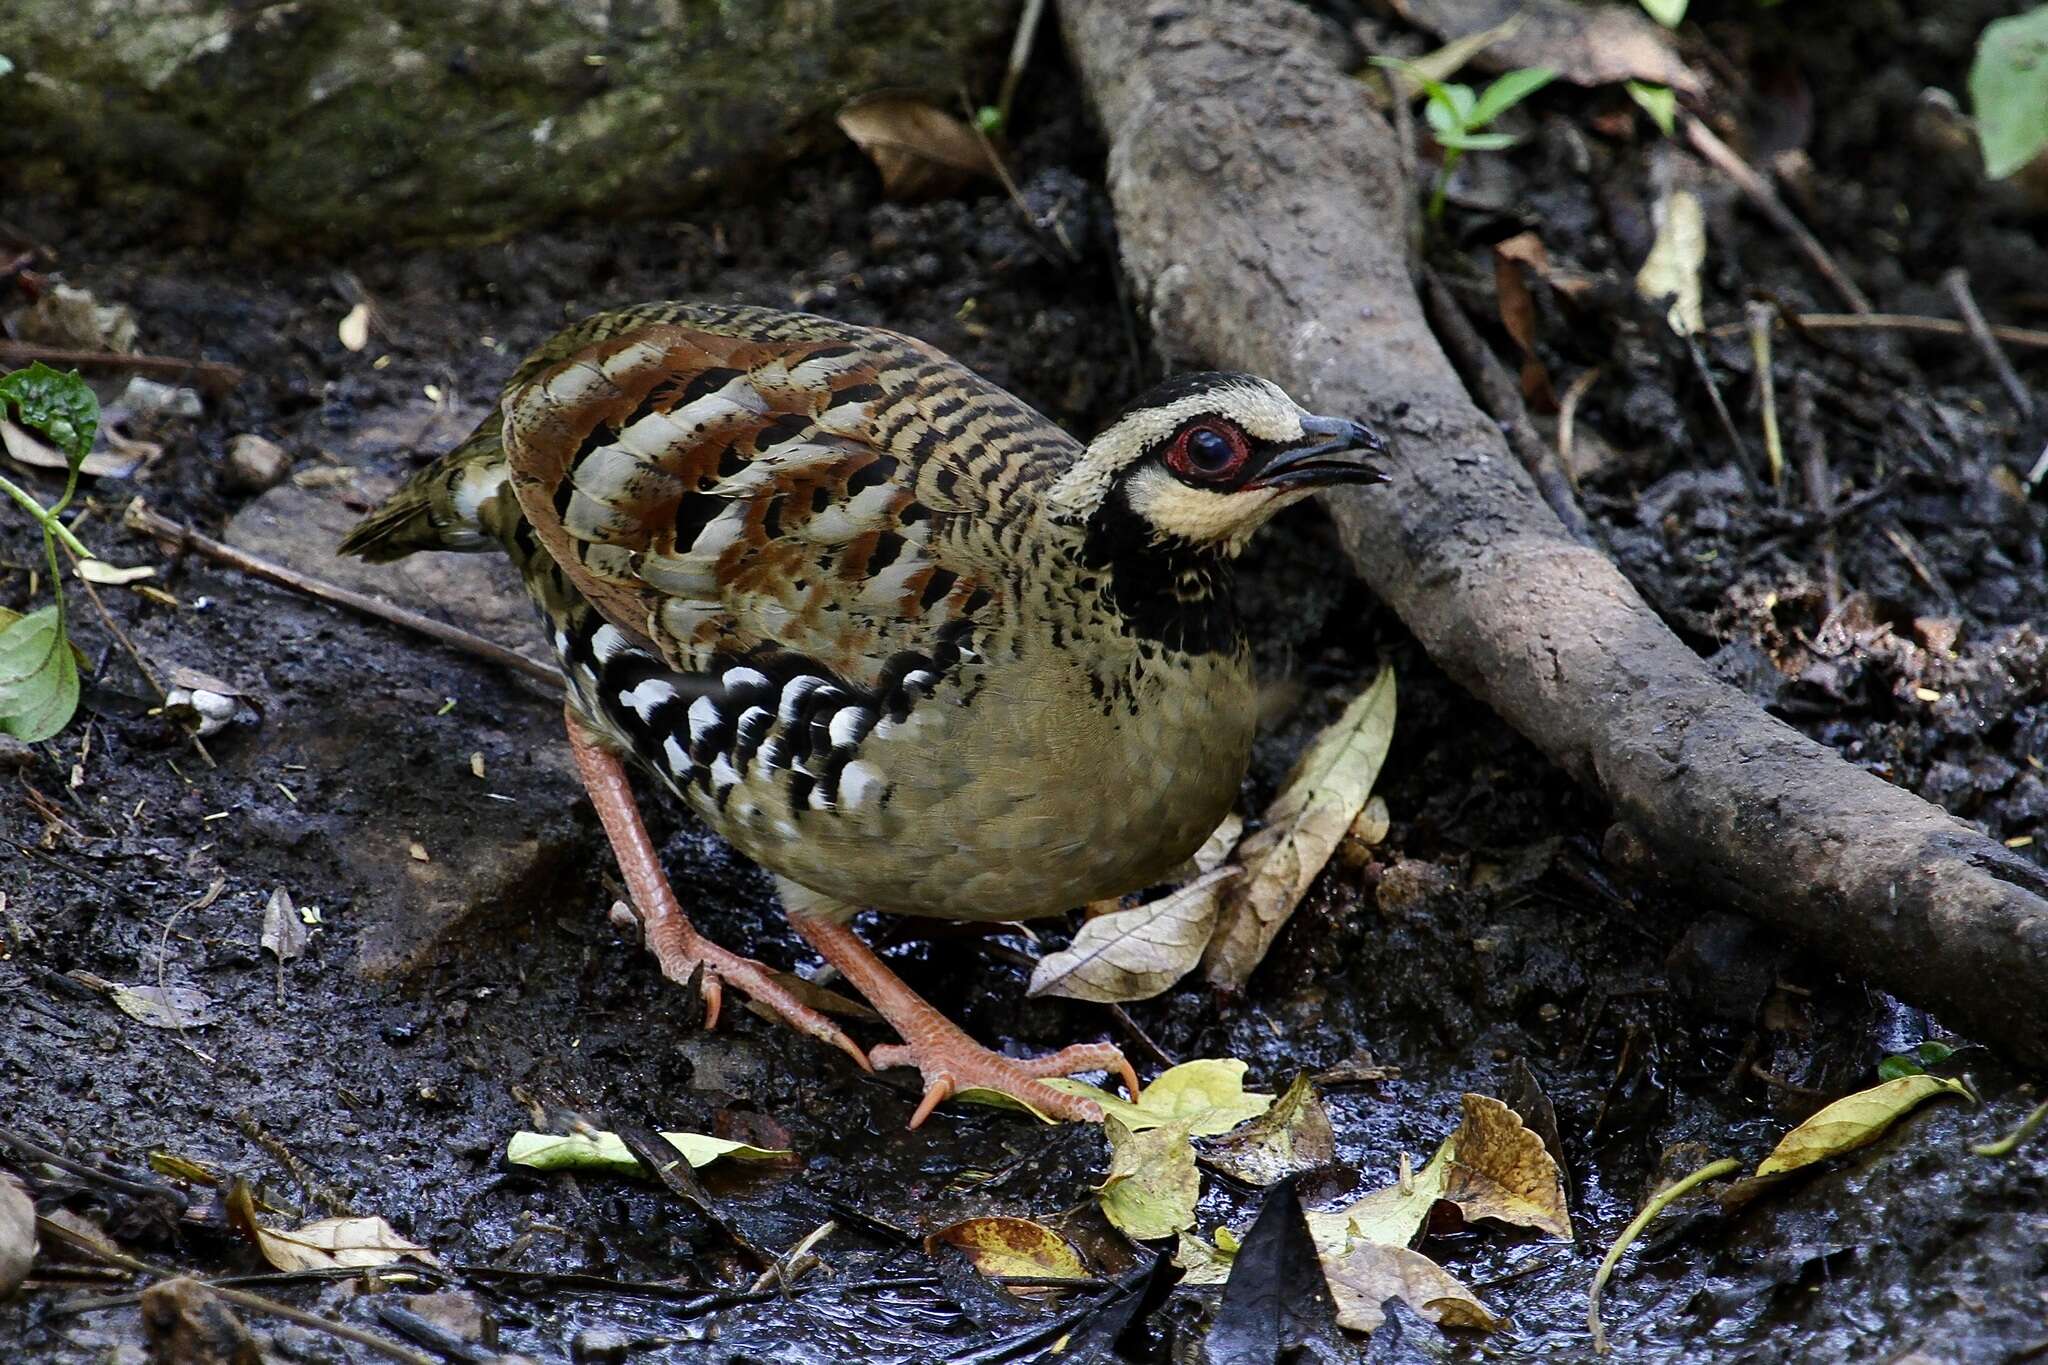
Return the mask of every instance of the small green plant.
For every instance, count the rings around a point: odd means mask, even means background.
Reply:
[[[1424,114],[1443,156],[1427,210],[1432,222],[1442,218],[1449,180],[1458,162],[1466,152],[1500,150],[1513,146],[1518,139],[1515,135],[1484,131],[1501,115],[1552,81],[1558,73],[1550,68],[1524,68],[1505,73],[1480,92],[1467,85],[1435,80],[1406,60],[1389,57],[1374,57],[1371,62],[1379,67],[1400,72],[1428,96]]]
[[[68,636],[57,549],[59,541],[82,560],[94,556],[58,518],[75,496],[80,468],[93,443],[99,417],[99,403],[78,372],[60,373],[39,362],[0,377],[0,418],[12,411],[16,420],[49,438],[67,457],[67,478],[61,498],[48,509],[16,484],[0,476],[0,490],[23,507],[40,523],[53,600],[52,605],[24,615],[0,609],[0,731],[26,742],[38,742],[59,733],[76,711],[80,692],[78,665]]]

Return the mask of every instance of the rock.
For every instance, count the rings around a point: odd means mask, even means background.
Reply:
[[[263,1365],[263,1356],[249,1331],[215,1290],[195,1279],[181,1276],[156,1283],[141,1293],[142,1320],[151,1348],[151,1358],[163,1365]]]
[[[193,388],[169,385],[135,375],[117,401],[118,405],[136,414],[192,418],[202,415],[203,403],[199,393]]]
[[[274,488],[242,509],[230,522],[222,538],[230,544],[332,583],[459,624],[497,643],[553,665],[531,605],[508,560],[497,554],[418,554],[393,563],[374,565],[335,553],[335,545],[383,490],[359,489],[355,507],[344,502],[336,489],[304,489],[288,484]]]
[[[961,88],[985,89],[1015,26],[1015,0],[764,0],[718,5],[659,0],[603,5],[504,4],[501,0],[450,0],[427,6],[384,0],[342,6],[211,0],[139,5],[130,0],[12,0],[0,9],[0,50],[13,62],[0,129],[0,194],[23,186],[84,191],[109,212],[190,219],[233,212],[246,238],[298,247],[430,239],[491,238],[569,214],[613,217],[664,212],[721,187],[767,178],[799,153],[839,143],[830,117],[853,97],[886,88],[922,93],[950,108]]]
[[[262,436],[252,433],[235,435],[228,443],[224,477],[231,490],[254,493],[268,490],[282,481],[291,467],[291,457],[282,447]]]

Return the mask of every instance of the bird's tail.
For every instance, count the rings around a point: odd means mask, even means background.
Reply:
[[[463,442],[418,472],[345,535],[338,550],[375,562],[390,562],[420,550],[479,550],[496,545],[497,539],[483,522],[484,509],[507,489],[509,475],[501,440],[502,414],[496,410]]]

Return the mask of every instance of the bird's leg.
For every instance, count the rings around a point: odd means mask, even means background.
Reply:
[[[1091,1100],[1051,1088],[1042,1078],[1103,1069],[1119,1076],[1134,1099],[1139,1089],[1134,1070],[1116,1047],[1106,1043],[1074,1045],[1047,1056],[1020,1060],[998,1054],[979,1045],[910,988],[843,923],[792,907],[788,913],[793,927],[865,997],[904,1040],[903,1044],[875,1047],[870,1054],[875,1067],[917,1066],[927,1087],[908,1127],[917,1128],[941,1102],[964,1088],[981,1087],[1007,1093],[1055,1119],[1093,1121],[1101,1119],[1101,1108]]]
[[[579,773],[606,832],[643,927],[646,942],[668,978],[686,984],[701,965],[706,1028],[715,1026],[722,1002],[722,983],[728,983],[770,1010],[795,1029],[841,1049],[865,1069],[872,1069],[864,1053],[843,1030],[784,986],[760,963],[733,953],[703,937],[689,921],[674,896],[643,823],[625,771],[617,756],[605,747],[571,707],[564,706],[568,735]]]

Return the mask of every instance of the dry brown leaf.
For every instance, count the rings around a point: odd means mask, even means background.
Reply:
[[[1289,1175],[1328,1164],[1335,1156],[1334,1133],[1329,1118],[1307,1076],[1303,1072],[1264,1114],[1204,1146],[1202,1159],[1213,1168],[1252,1185],[1269,1185]]]
[[[0,417],[0,445],[12,459],[23,465],[62,472],[68,469],[67,458],[63,452],[33,432],[9,420]],[[126,477],[145,462],[152,450],[159,453],[161,448],[145,442],[128,442],[126,450],[113,450],[103,427],[96,435],[95,445],[80,465],[80,474],[93,477]]]
[[[992,1216],[962,1220],[932,1234],[924,1240],[928,1254],[942,1244],[958,1248],[981,1275],[993,1278],[1032,1276],[1071,1279],[1085,1278],[1088,1273],[1076,1249],[1057,1232],[1044,1224],[1018,1217]],[[1044,1294],[1048,1290],[1021,1287],[1012,1291],[1022,1295]]]
[[[110,997],[115,1005],[130,1017],[150,1028],[177,1029],[204,1027],[217,1022],[212,1000],[201,990],[183,987],[131,986],[116,984],[111,987]]]
[[[1396,713],[1396,690],[1393,669],[1387,667],[1308,748],[1266,812],[1264,828],[1241,845],[1238,852],[1246,874],[1226,891],[1215,932],[1203,959],[1207,979],[1230,990],[1242,988],[1301,899],[1366,804],[1391,741]]]
[[[1611,85],[1630,79],[1666,85],[1693,96],[1702,92],[1702,83],[1678,55],[1672,35],[1632,6],[1592,5],[1572,0],[1394,0],[1394,7],[1404,19],[1448,41],[1484,30],[1505,28],[1471,56],[1474,65],[1495,72],[1531,67],[1550,67],[1571,83],[1589,87]]]
[[[1241,875],[1239,867],[1221,867],[1209,872],[1162,898],[1142,905],[1101,914],[1085,922],[1066,949],[1047,955],[1035,967],[1027,993],[1112,1003],[1152,998],[1172,986],[1197,965],[1211,937],[1225,883]]]
[[[430,1251],[398,1235],[383,1218],[373,1216],[318,1219],[291,1230],[272,1229],[257,1222],[253,1196],[246,1181],[238,1179],[231,1186],[225,1202],[229,1222],[256,1247],[267,1262],[280,1271],[291,1272],[385,1266],[409,1256],[430,1265],[442,1265]]]
[[[1442,1197],[1457,1204],[1468,1221],[1487,1217],[1569,1239],[1572,1234],[1560,1172],[1539,1135],[1525,1126],[1520,1117],[1499,1100],[1469,1092],[1462,1096],[1464,1119],[1451,1139]]]
[[[8,1298],[27,1276],[37,1251],[37,1238],[34,1206],[20,1182],[10,1174],[0,1171],[0,1301]]]
[[[77,562],[75,568],[76,575],[83,580],[101,586],[121,586],[151,578],[157,573],[155,567],[146,565],[128,566],[119,566],[102,559],[85,559]]]
[[[1339,1326],[1370,1334],[1385,1320],[1381,1306],[1388,1298],[1399,1298],[1438,1326],[1494,1331],[1498,1321],[1461,1281],[1421,1254],[1403,1247],[1358,1241],[1340,1256],[1323,1256],[1323,1270],[1334,1300]]]
[[[992,176],[997,172],[985,144],[967,125],[917,97],[876,94],[843,107],[837,119],[839,127],[873,161],[882,176],[884,192],[889,198],[906,199],[943,196],[979,176]]]
[[[1540,238],[1533,232],[1522,232],[1494,246],[1497,307],[1502,324],[1523,355],[1519,381],[1523,398],[1539,411],[1554,414],[1558,406],[1551,380],[1537,353],[1537,319],[1534,299],[1523,273],[1525,266],[1540,275],[1548,269],[1548,257]]]
[[[263,914],[260,944],[274,955],[280,966],[303,955],[311,937],[311,931],[298,912],[288,891],[278,886],[267,900]]]

